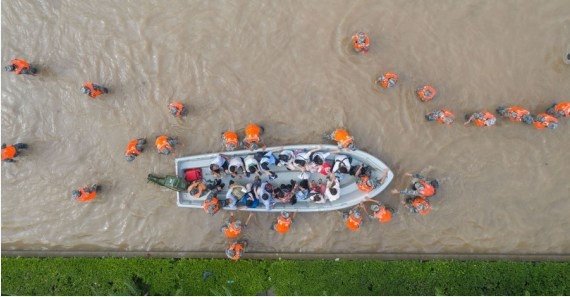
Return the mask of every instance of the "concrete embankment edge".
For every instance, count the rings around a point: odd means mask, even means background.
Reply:
[[[570,261],[570,254],[488,254],[466,253],[277,253],[247,252],[242,259],[266,259],[316,260],[320,259],[333,260],[340,259],[344,260],[363,259],[392,260],[471,260],[494,261],[500,260],[521,261]],[[200,259],[209,258],[225,258],[225,254],[221,252],[195,251],[173,252],[175,251],[154,251],[150,252],[140,251],[67,251],[63,250],[59,251],[55,250],[45,251],[19,250],[2,250],[0,254],[4,257],[106,257],[129,258],[137,257],[160,258],[195,258]]]

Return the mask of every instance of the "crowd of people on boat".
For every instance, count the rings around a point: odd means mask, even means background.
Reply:
[[[318,149],[306,151],[281,150],[277,151],[266,151],[266,146],[262,138],[264,131],[263,127],[253,123],[244,128],[244,137],[240,140],[236,131],[226,131],[221,134],[222,144],[226,151],[232,151],[240,147],[251,150],[252,154],[244,158],[220,154],[211,162],[210,169],[215,178],[214,181],[196,180],[189,185],[187,191],[195,197],[201,197],[205,191],[210,193],[203,206],[205,212],[213,215],[223,208],[234,210],[261,207],[269,209],[276,203],[294,204],[301,199],[313,203],[323,203],[337,200],[341,195],[340,181],[346,174],[354,176],[359,190],[368,193],[383,183],[388,173],[387,169],[378,177],[373,177],[368,167],[362,164],[352,165],[350,156],[342,154],[342,150],[356,150],[353,137],[344,129],[338,129],[326,134],[323,138],[337,142],[339,150],[334,152],[323,152]],[[559,118],[570,116],[570,101],[553,104],[543,112],[535,114],[519,106],[499,107],[495,109],[499,117],[506,118],[513,122],[521,122],[532,125],[538,129],[557,129]],[[439,185],[437,180],[429,179],[418,174],[406,173],[412,180],[410,189],[398,190],[393,188],[392,193],[402,196],[402,204],[412,212],[424,215],[431,211],[429,199],[434,196]],[[384,223],[389,222],[395,212],[392,208],[368,197],[343,215],[346,227],[351,230],[358,230],[362,222],[363,213],[369,218]],[[466,125],[472,122],[479,127],[489,127],[497,125],[497,117],[487,110],[482,110],[465,115]],[[19,75],[37,75],[38,69],[22,59],[13,59],[4,69]],[[101,189],[100,184],[92,184],[72,190],[72,198],[82,202],[93,200]],[[16,162],[16,158],[29,146],[25,143],[6,144],[2,143],[2,162]],[[143,152],[147,143],[146,137],[129,140],[125,152],[126,161],[132,162]],[[228,238],[236,239],[251,218],[251,213],[243,227],[240,220],[235,219],[232,211],[229,219],[221,229]],[[273,185],[272,181],[278,177],[272,166],[283,167],[300,172],[298,180],[291,180],[289,184]],[[167,135],[160,135],[155,138],[155,143],[158,153],[168,155],[172,153],[178,142],[177,138]],[[296,216],[296,211],[292,214],[282,211],[270,229],[282,234],[287,233]],[[446,109],[432,110],[424,116],[427,121],[436,121],[445,125],[451,125],[455,119],[454,113]],[[370,48],[370,38],[366,33],[359,32],[352,37],[352,48],[358,53],[367,53]],[[109,93],[109,89],[89,81],[81,86],[80,91],[93,99]],[[226,255],[233,260],[239,259],[247,247],[247,241],[235,240],[226,250]],[[398,81],[398,74],[387,71],[376,79],[375,83],[386,89],[395,87]],[[423,102],[431,102],[438,92],[430,85],[423,85],[415,91],[418,99]],[[216,195],[226,187],[221,178],[224,174],[236,179],[254,176],[254,182],[243,185],[233,180],[229,182],[225,199],[220,199]],[[168,106],[169,113],[180,119],[188,114],[188,108],[180,101],[173,101]],[[314,173],[321,174],[326,180],[311,180],[310,176]],[[369,208],[365,208],[365,203],[369,203]]]

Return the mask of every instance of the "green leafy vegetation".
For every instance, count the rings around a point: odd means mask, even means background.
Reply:
[[[2,257],[1,295],[255,295],[269,291],[277,295],[503,295],[570,295],[570,263],[563,262],[457,261],[390,261],[368,260],[242,260],[235,262],[223,259],[165,259],[143,258],[16,258]]]

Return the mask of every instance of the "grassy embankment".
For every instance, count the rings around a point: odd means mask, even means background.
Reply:
[[[220,259],[166,259],[120,258],[3,258],[1,264],[2,295],[227,295],[254,295],[268,291],[278,295],[503,295],[570,295],[570,262],[534,262],[434,261],[322,260],[303,261],[299,260],[241,260],[236,262]],[[213,273],[203,281],[203,274],[207,271]]]

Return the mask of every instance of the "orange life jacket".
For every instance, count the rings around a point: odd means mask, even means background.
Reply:
[[[172,109],[176,108],[176,117],[182,117],[182,113],[184,108],[185,108],[184,104],[178,101],[176,101],[169,104],[169,109]]]
[[[235,254],[232,260],[237,260],[241,257],[242,251],[245,251],[245,247],[242,244],[236,243],[232,244],[231,244],[229,248],[230,250],[234,250],[235,252]]]
[[[543,129],[548,127],[550,123],[551,124],[553,123],[557,124],[558,122],[558,120],[554,117],[545,113],[542,113],[537,115],[535,121],[533,122],[534,126],[538,129]]]
[[[214,214],[219,211],[219,201],[217,197],[213,197],[209,200],[205,200],[203,206],[204,211],[209,214],[210,214],[208,210],[211,205],[215,206],[214,207],[214,209],[211,214]]]
[[[562,116],[567,117],[569,117],[570,115],[570,102],[564,102],[557,104],[554,108],[556,113],[559,114],[560,110],[561,111],[565,114]]]
[[[362,221],[362,217],[356,219],[353,213],[351,213],[346,221],[346,226],[351,230],[358,230]]]
[[[375,214],[373,216],[378,219],[380,223],[383,223],[388,222],[391,220],[392,216],[392,212],[387,209],[383,206],[380,206],[378,211],[373,213]]]
[[[9,160],[13,159],[17,154],[17,150],[13,145],[9,145],[2,149],[1,154],[2,161]]]
[[[426,102],[431,100],[435,97],[436,93],[436,91],[432,86],[428,85],[426,85],[417,91],[417,94],[420,100],[424,102]]]
[[[20,74],[24,69],[29,70],[30,70],[30,65],[24,60],[19,59],[15,59],[11,61],[11,65],[12,64],[16,66],[16,68],[14,72],[17,74]]]
[[[487,126],[486,123],[487,120],[495,119],[496,121],[496,117],[492,114],[489,112],[485,111],[484,113],[483,111],[483,118],[475,118],[474,121],[476,126],[483,127]],[[491,126],[493,125],[488,125]]]
[[[224,141],[225,147],[227,148],[231,146],[235,147],[233,148],[238,148],[239,144],[239,139],[237,133],[236,133],[233,131],[228,131],[224,133],[222,137]]]
[[[353,142],[353,138],[346,130],[342,129],[337,129],[332,133],[333,135],[332,139],[340,144],[342,148],[348,148]]]
[[[374,188],[374,186],[372,185],[368,176],[364,175],[365,176],[361,176],[359,180],[356,184],[357,184],[357,188],[363,192],[369,192],[373,190]]]
[[[423,180],[420,180],[419,183],[422,184],[423,188],[422,190],[417,189],[418,193],[419,194],[423,197],[430,197],[434,195],[435,193],[435,188],[429,183]]]
[[[413,200],[412,205],[416,210],[417,210],[419,214],[424,215],[430,212],[431,208],[430,204],[424,199],[420,197],[417,197]]]
[[[225,233],[226,237],[230,238],[234,238],[238,236],[239,235],[241,231],[241,227],[236,227],[235,222],[233,222],[225,229]]]
[[[523,108],[515,106],[514,106],[507,109],[506,114],[510,121],[518,121],[518,122],[522,121],[522,117],[526,115],[529,115],[530,113],[529,111]],[[517,115],[514,117],[510,114],[514,113]]]
[[[398,77],[395,73],[389,72],[387,72],[382,76],[378,82],[382,87],[387,88],[389,87],[389,80],[391,79],[396,83],[398,79]]]
[[[170,151],[172,151],[172,147],[170,145],[168,141],[168,137],[164,135],[160,136],[156,139],[155,144],[159,152],[163,152],[161,151],[165,148],[169,150]]]
[[[261,128],[258,126],[254,124],[249,124],[245,129],[245,141],[247,145],[248,145],[254,142],[259,144],[260,138]]]
[[[455,117],[450,111],[443,109],[441,111],[443,112],[443,116],[441,118],[438,114],[437,119],[438,122],[443,124],[450,125],[452,124],[455,118]]]
[[[290,217],[286,218],[285,218],[281,215],[280,215],[275,226],[275,230],[279,233],[283,234],[287,232],[288,232],[290,226],[292,221]]]
[[[141,153],[137,148],[138,140],[136,139],[130,141],[126,149],[125,155],[128,156],[132,155],[137,156]]]
[[[87,88],[91,91],[90,92],[89,96],[93,98],[95,98],[103,93],[101,90],[99,90],[95,89],[92,82],[87,82],[82,86]]]
[[[365,51],[365,53],[368,49],[370,44],[370,40],[368,36],[364,34],[365,40],[363,43],[359,43],[359,34],[355,34],[357,35],[352,36],[353,47],[355,51],[359,52],[361,51]]]
[[[77,201],[86,202],[91,200],[95,198],[97,194],[96,190],[89,193],[84,189],[89,189],[89,187],[84,187],[79,190],[81,195],[79,196],[81,197],[76,198]]]

